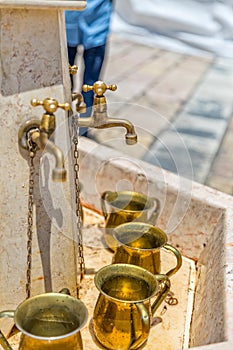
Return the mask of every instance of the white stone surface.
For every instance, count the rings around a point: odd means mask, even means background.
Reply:
[[[14,309],[26,296],[25,286],[26,280],[27,256],[28,183],[29,175],[28,152],[21,150],[18,145],[18,132],[22,123],[31,118],[41,118],[44,111],[42,107],[33,108],[30,104],[32,98],[44,99],[48,97],[54,97],[61,103],[70,102],[70,83],[66,45],[65,28],[63,11],[58,11],[55,6],[46,11],[40,10],[4,8],[0,10],[0,28],[1,32],[0,49],[1,60],[0,71],[0,139],[0,189],[1,193],[0,212],[0,309]],[[64,183],[53,183],[51,174],[56,160],[51,156],[38,151],[35,158],[34,199],[33,251],[32,256],[32,295],[52,290],[57,291],[64,287],[68,287],[73,295],[76,295],[77,280],[76,249],[75,232],[73,228],[72,192],[70,179],[73,175],[70,164],[70,147],[66,112],[60,109],[56,114],[57,126],[53,141],[63,150],[65,157],[65,166],[68,172],[68,180]],[[5,4],[13,5],[18,1],[0,1],[0,9]],[[33,2],[25,1],[25,7]]]

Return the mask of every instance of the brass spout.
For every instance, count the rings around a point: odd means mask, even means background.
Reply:
[[[123,127],[128,131],[125,135],[126,143],[129,145],[133,145],[137,143],[137,135],[134,128],[133,124],[129,121],[125,119],[112,118],[106,117],[108,118],[97,118],[96,119],[94,115],[91,117],[83,118],[79,118],[79,119],[78,123],[80,127],[92,127],[98,129],[102,129],[114,127]]]
[[[94,99],[93,114],[89,117],[79,118],[78,123],[79,127],[90,127],[99,129],[103,129],[113,127],[122,127],[126,128],[127,132],[125,135],[127,145],[132,145],[137,143],[137,135],[134,128],[133,124],[129,121],[125,119],[109,118],[107,112],[107,106],[106,97],[103,95],[107,89],[110,90],[115,91],[117,88],[115,84],[107,86],[104,82],[100,81],[96,81],[93,86],[83,85],[83,91],[87,92],[93,90],[95,94]]]
[[[38,148],[46,151],[53,155],[55,159],[55,167],[52,172],[52,177],[53,181],[58,182],[62,182],[66,181],[66,171],[64,167],[64,157],[63,153],[59,147],[55,145],[52,141],[49,140],[48,135],[47,133],[36,130],[37,131],[31,132],[31,139],[38,147]]]
[[[126,142],[128,145],[132,145],[137,143],[137,135],[134,128],[133,124],[129,121],[125,119],[112,118],[108,118],[107,121],[108,122],[96,128],[100,128],[119,127],[126,127],[124,128],[128,131],[127,132],[125,135]]]

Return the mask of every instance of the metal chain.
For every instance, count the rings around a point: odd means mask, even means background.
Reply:
[[[174,293],[171,291],[169,291],[165,299],[165,302],[170,305],[176,305],[178,304],[178,300],[175,296],[174,298]]]
[[[35,148],[32,144],[30,139],[28,137],[29,157],[29,182],[28,203],[28,220],[27,225],[28,223],[27,230],[27,261],[26,282],[26,298],[30,298],[31,292],[31,277],[32,257],[32,245],[33,223],[33,202],[34,180],[34,175],[35,171],[34,162],[35,152]]]
[[[85,268],[84,253],[83,244],[82,223],[82,209],[80,199],[80,194],[79,173],[79,166],[78,161],[79,157],[78,142],[78,122],[77,117],[73,115],[72,118],[72,131],[73,133],[72,137],[72,141],[74,145],[74,150],[73,154],[74,162],[74,172],[75,192],[76,214],[77,225],[78,243],[78,252],[80,271],[80,284],[82,280],[83,280],[85,272]]]

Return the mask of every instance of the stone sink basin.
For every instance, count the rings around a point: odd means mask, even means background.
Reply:
[[[141,161],[135,159],[85,138],[80,141],[80,178],[83,185],[82,202],[89,209],[85,210],[86,222],[84,232],[84,237],[87,273],[81,292],[90,310],[90,321],[88,327],[83,333],[85,347],[89,350],[98,348],[94,338],[89,336],[92,332],[91,324],[92,310],[98,294],[93,283],[93,273],[102,266],[111,263],[112,253],[104,248],[103,237],[103,217],[99,215],[101,211],[100,202],[100,193],[106,190],[112,191],[129,189],[155,196],[160,199],[162,206],[157,225],[166,231],[169,237],[169,242],[180,250],[183,257],[183,266],[171,279],[171,290],[178,299],[178,304],[173,306],[164,302],[156,312],[153,326],[145,349],[162,350],[168,349],[177,350],[191,348],[206,349],[233,349],[233,197],[210,188],[183,178]],[[162,258],[164,266],[173,258],[168,254]]]
[[[177,305],[169,305],[169,298],[164,301],[156,312],[152,321],[152,328],[147,342],[142,349],[149,350],[178,350],[190,348],[204,350],[233,349],[233,198],[227,195],[186,179],[180,177],[106,147],[88,139],[81,139],[79,144],[80,152],[80,179],[82,183],[82,203],[84,210],[84,223],[83,234],[86,275],[81,284],[80,297],[88,307],[89,317],[86,327],[81,331],[84,348],[89,350],[104,349],[98,343],[93,334],[92,318],[94,306],[98,296],[98,292],[93,281],[95,272],[103,266],[111,263],[113,253],[106,246],[104,239],[104,220],[101,214],[100,193],[106,190],[133,190],[158,197],[161,203],[161,211],[157,224],[161,228],[168,234],[169,242],[180,250],[183,258],[182,268],[171,278],[171,293],[178,301]],[[171,254],[164,252],[162,256],[163,269],[167,270],[169,265],[174,264]],[[13,346],[17,350],[18,335],[9,338]]]

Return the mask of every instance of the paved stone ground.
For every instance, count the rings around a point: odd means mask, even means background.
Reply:
[[[138,158],[227,193],[233,194],[233,59],[205,57],[197,57],[150,47],[134,43],[112,34],[109,40],[109,47],[102,78],[107,84],[117,84],[118,88],[116,92],[106,92],[109,116],[127,119],[134,123],[138,136],[138,144],[130,147],[124,143],[124,132],[121,127],[102,130],[90,130],[90,136],[98,142],[117,149],[128,155]]]

